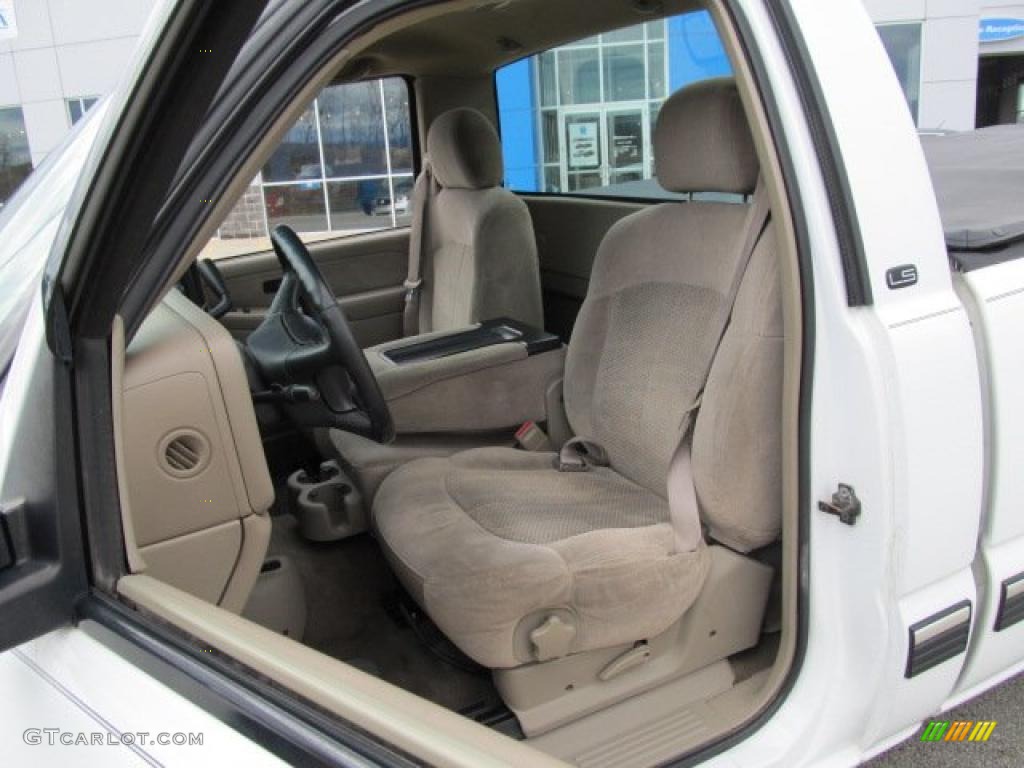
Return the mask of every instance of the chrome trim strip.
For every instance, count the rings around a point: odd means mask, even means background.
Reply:
[[[923,644],[942,634],[952,630],[960,625],[970,621],[971,613],[970,604],[962,606],[956,610],[943,616],[914,625],[911,629],[913,650],[918,648]]]

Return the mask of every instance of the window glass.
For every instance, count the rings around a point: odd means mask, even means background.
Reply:
[[[362,176],[382,176],[387,174],[387,162],[385,140],[386,129],[383,114],[383,100],[379,80],[329,87],[323,90],[317,101],[326,178]]]
[[[652,138],[657,115],[666,96],[690,83],[731,73],[731,67],[709,13],[703,10],[614,30],[548,50],[502,68],[495,74],[505,169],[505,182],[509,189],[522,192],[579,193],[646,199],[679,199],[661,188],[654,177]]]
[[[23,114],[20,107],[0,109],[0,203],[6,202],[32,170],[31,156],[27,138]]]
[[[664,45],[660,42],[652,42],[648,47],[648,97],[652,99],[662,99],[666,97],[666,74],[664,54]]]
[[[624,42],[642,41],[644,38],[644,30],[642,24],[629,27],[606,33],[601,36],[601,41],[606,44]]]
[[[386,118],[387,142],[390,153],[390,173],[412,173],[414,169],[412,126],[408,91],[405,81],[393,78],[379,81],[383,90],[383,100]]]
[[[921,25],[917,23],[883,25],[876,28],[891,61],[895,72],[902,88],[915,123],[917,119],[920,94],[921,40]]]
[[[648,40],[654,40],[663,39],[665,35],[665,19],[649,22],[646,25],[646,36]]]
[[[285,224],[300,232],[315,232],[328,230],[323,184],[320,180],[268,187],[264,190],[267,216],[267,224],[270,229],[280,224]]]
[[[81,118],[97,101],[99,97],[80,97],[66,99],[66,103],[71,124],[76,124]]]
[[[329,86],[325,88],[290,129],[204,251],[204,256],[215,258],[269,249],[269,231],[278,224],[288,224],[308,241],[409,225],[411,214],[411,192],[414,181],[414,143],[407,83],[400,77]]]
[[[556,106],[557,102],[556,83],[555,53],[552,51],[548,51],[537,57],[537,63],[539,75],[540,87],[540,102],[541,106]]]
[[[614,169],[619,169],[636,166],[641,166],[643,162],[643,135],[642,112],[638,110],[630,110],[619,113],[608,113],[608,155],[609,165]]]
[[[557,193],[562,191],[561,175],[559,167],[545,166],[544,173],[544,188],[546,192]]]
[[[263,179],[267,182],[290,182],[308,179],[318,179],[322,177],[321,155],[318,141],[315,105],[311,105],[288,131],[263,169]]]
[[[613,46],[604,51],[603,61],[604,67],[605,101],[609,102],[645,99],[645,49],[643,45]]]
[[[562,48],[570,47],[591,46],[599,44],[600,36],[593,36],[565,44]]]
[[[556,110],[544,110],[541,117],[542,123],[542,132],[543,158],[545,163],[558,164],[560,155],[560,147],[558,137],[558,114]]]
[[[599,52],[596,47],[582,49],[567,49],[558,51],[559,90],[560,103],[564,105],[596,103],[601,101],[600,90]]]

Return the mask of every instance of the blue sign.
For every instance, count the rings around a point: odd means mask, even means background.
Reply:
[[[983,43],[1000,42],[1024,37],[1024,19],[1004,18],[984,18],[979,20],[979,41]]]

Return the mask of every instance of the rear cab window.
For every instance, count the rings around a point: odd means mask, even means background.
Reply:
[[[697,11],[631,26],[575,41],[535,54],[499,69],[495,75],[506,187],[514,192],[650,200],[685,199],[689,196],[662,190],[656,181],[652,148],[653,130],[661,104],[671,93],[699,80],[732,74],[731,66],[709,12]],[[707,195],[730,199],[739,196]]]
[[[269,231],[279,224],[291,226],[306,243],[408,226],[411,218],[411,198],[415,169],[413,131],[408,82],[400,76],[326,86],[288,132],[199,257],[216,259],[270,250]]]

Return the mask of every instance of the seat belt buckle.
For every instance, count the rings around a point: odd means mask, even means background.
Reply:
[[[404,281],[405,295],[405,301],[410,302],[414,300],[421,289],[423,281],[421,278],[416,280],[408,280]]]
[[[557,470],[561,472],[587,472],[593,467],[609,466],[609,460],[605,449],[595,442],[578,437],[574,437],[564,444],[555,459],[554,463]]]
[[[591,469],[580,454],[568,455],[561,453],[554,459],[555,468],[560,472],[587,472]]]
[[[552,446],[548,436],[544,430],[537,425],[534,421],[530,420],[523,423],[515,433],[515,439],[519,447],[526,451],[537,452],[544,452],[552,450]]]

